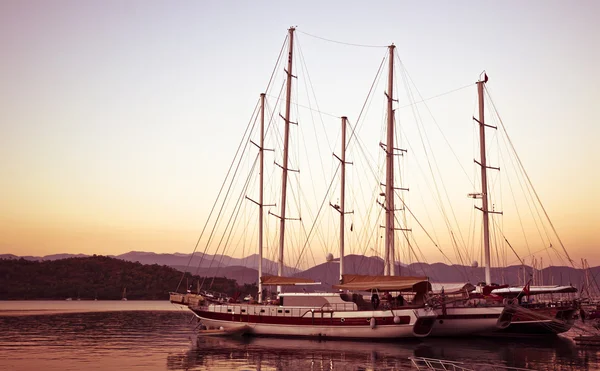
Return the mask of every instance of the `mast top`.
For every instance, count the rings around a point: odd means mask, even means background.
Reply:
[[[479,79],[478,83],[482,82],[483,83],[487,83],[489,79],[489,78],[485,70],[480,74],[480,81]],[[483,81],[481,78],[483,74]]]

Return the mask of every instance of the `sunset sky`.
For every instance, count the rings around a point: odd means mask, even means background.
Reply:
[[[534,185],[568,251],[576,261],[586,257],[591,265],[600,265],[600,121],[600,30],[598,1],[432,1],[422,2],[306,1],[296,4],[278,1],[10,1],[0,1],[0,254],[41,255],[60,253],[121,254],[132,250],[191,253],[242,133],[267,82],[289,26],[296,26],[318,96],[328,96],[320,107],[323,111],[356,118],[385,49],[353,47],[324,42],[303,33],[355,44],[397,46],[397,53],[423,97],[433,97],[474,83],[483,69],[490,75],[489,90]],[[337,97],[333,86],[339,82],[348,87],[357,86],[357,94]],[[458,93],[471,109],[475,98],[475,88]],[[441,123],[447,113],[432,105],[432,112]],[[431,262],[441,260],[436,251],[425,252]],[[472,137],[464,143],[471,154]],[[314,252],[324,261],[320,249]]]

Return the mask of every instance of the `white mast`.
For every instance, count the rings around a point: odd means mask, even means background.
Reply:
[[[343,263],[344,257],[345,229],[345,190],[345,165],[349,163],[346,160],[346,136],[347,116],[342,116],[342,141],[341,158],[334,155],[341,163],[341,176],[340,205],[335,205],[329,204],[332,206],[340,213],[340,255],[339,259],[340,267],[339,276],[341,283],[344,271],[344,267]]]
[[[259,202],[259,251],[258,274],[258,304],[262,303],[262,283],[261,279],[262,275],[263,251],[263,202],[264,169],[264,121],[265,99],[265,93],[260,94],[261,104],[261,111],[260,134],[260,161]]]
[[[486,124],[485,125],[484,110],[484,85],[488,80],[488,76],[484,72],[484,81],[477,81],[479,106],[479,119],[473,119],[479,123],[480,145],[480,162],[475,161],[481,168],[481,187],[482,208],[477,208],[483,212],[484,245],[485,265],[485,276],[486,284],[491,284],[491,268],[490,247],[489,224],[489,214],[494,213],[501,214],[501,212],[490,211],[488,204],[488,194],[487,171],[488,168],[498,170],[498,168],[487,166],[486,153],[485,126],[495,129],[497,128]]]
[[[387,101],[387,128],[386,157],[386,176],[385,209],[386,213],[385,234],[385,244],[384,275],[395,275],[395,266],[394,259],[395,255],[394,246],[394,141],[393,92],[393,83],[394,51],[395,47],[393,44],[389,46],[389,68]]]
[[[264,151],[271,150],[273,149],[264,149],[264,134],[265,136],[264,126],[265,93],[261,93],[260,98],[261,103],[260,116],[260,136],[259,145],[251,141],[254,145],[258,147],[259,151],[259,198],[258,202],[246,196],[246,198],[259,206],[259,244],[258,248],[259,252],[258,273],[258,302],[262,304],[262,283],[261,279],[262,275],[263,251],[263,239],[264,206],[276,206],[274,205],[264,205]]]
[[[283,276],[284,256],[285,228],[286,208],[287,187],[288,167],[288,160],[289,156],[288,152],[289,140],[290,114],[292,80],[293,76],[292,72],[293,50],[293,41],[295,28],[291,27],[289,30],[289,42],[288,63],[286,72],[287,74],[286,101],[286,107],[284,121],[285,128],[284,131],[284,139],[282,173],[282,191],[281,202],[280,225],[279,253],[278,262],[278,275]],[[278,286],[276,291],[281,292],[281,286]]]

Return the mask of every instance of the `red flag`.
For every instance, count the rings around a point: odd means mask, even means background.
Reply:
[[[523,289],[523,293],[528,296],[529,296],[530,292],[530,288],[531,280],[529,280],[526,285]]]

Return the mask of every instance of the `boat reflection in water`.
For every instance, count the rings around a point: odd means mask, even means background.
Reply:
[[[347,370],[400,369],[410,368],[411,363],[408,358],[414,354],[411,344],[415,345],[414,341],[408,342],[404,341],[400,344],[394,343],[343,341],[323,341],[307,339],[292,339],[245,337],[201,337],[197,338],[197,342],[186,354],[169,356],[167,361],[168,369],[173,370],[191,370],[200,368],[270,370]]]
[[[427,338],[423,340],[407,341],[392,343],[386,342],[324,341],[301,339],[291,339],[240,337],[235,338],[223,337],[201,337],[197,338],[190,350],[182,354],[168,356],[167,365],[169,370],[219,369],[286,370],[290,369],[313,370],[376,370],[383,369],[402,370],[411,368],[409,357],[424,357],[459,361],[467,364],[484,364],[532,369],[573,370],[599,370],[599,356],[595,350],[576,347],[572,341],[559,337],[546,340],[538,339],[509,339],[467,338],[453,339]]]

